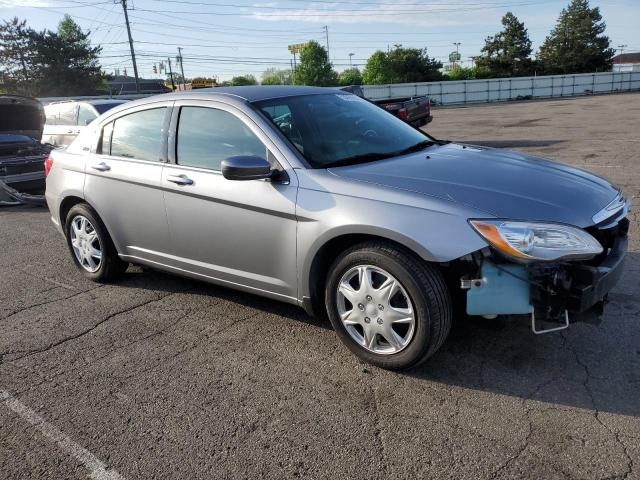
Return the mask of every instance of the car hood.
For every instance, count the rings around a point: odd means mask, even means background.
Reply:
[[[25,135],[39,141],[41,140],[45,121],[45,115],[43,106],[39,101],[33,98],[9,95],[0,95],[0,136],[7,135]]]
[[[530,220],[564,223],[582,227],[586,227],[594,224],[592,217],[617,197],[618,190],[606,180],[585,171],[540,158],[508,151],[450,143],[431,147],[421,152],[381,161],[329,169],[330,172],[341,177],[414,192],[460,203],[499,218]]]

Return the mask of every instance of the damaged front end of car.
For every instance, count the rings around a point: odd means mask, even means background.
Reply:
[[[471,220],[470,225],[489,243],[488,247],[459,259],[455,268],[459,275],[460,286],[466,293],[466,311],[467,315],[493,318],[499,315],[527,315],[530,319],[532,332],[536,334],[547,333],[567,328],[571,322],[587,319],[600,318],[609,292],[620,278],[627,249],[629,222],[627,218],[629,204],[620,193],[614,201],[593,217],[594,225],[584,229],[560,224],[503,220]]]

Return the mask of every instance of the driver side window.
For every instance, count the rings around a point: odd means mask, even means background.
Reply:
[[[181,107],[178,125],[176,155],[178,165],[209,169],[219,171],[221,167],[221,161],[232,156],[250,155],[268,158],[266,147],[242,121],[231,113],[218,109],[206,107]]]

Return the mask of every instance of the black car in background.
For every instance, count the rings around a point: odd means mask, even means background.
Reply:
[[[0,95],[0,204],[12,204],[34,200],[31,194],[40,194],[44,193],[45,179],[44,162],[49,154],[52,146],[41,143],[42,134],[45,121],[44,109],[38,100],[31,98],[12,95]],[[40,199],[34,199],[39,203]]]

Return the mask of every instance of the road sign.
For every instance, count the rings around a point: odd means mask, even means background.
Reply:
[[[288,46],[288,49],[291,54],[299,54],[307,44],[308,43],[301,43],[297,44],[293,44]]]

